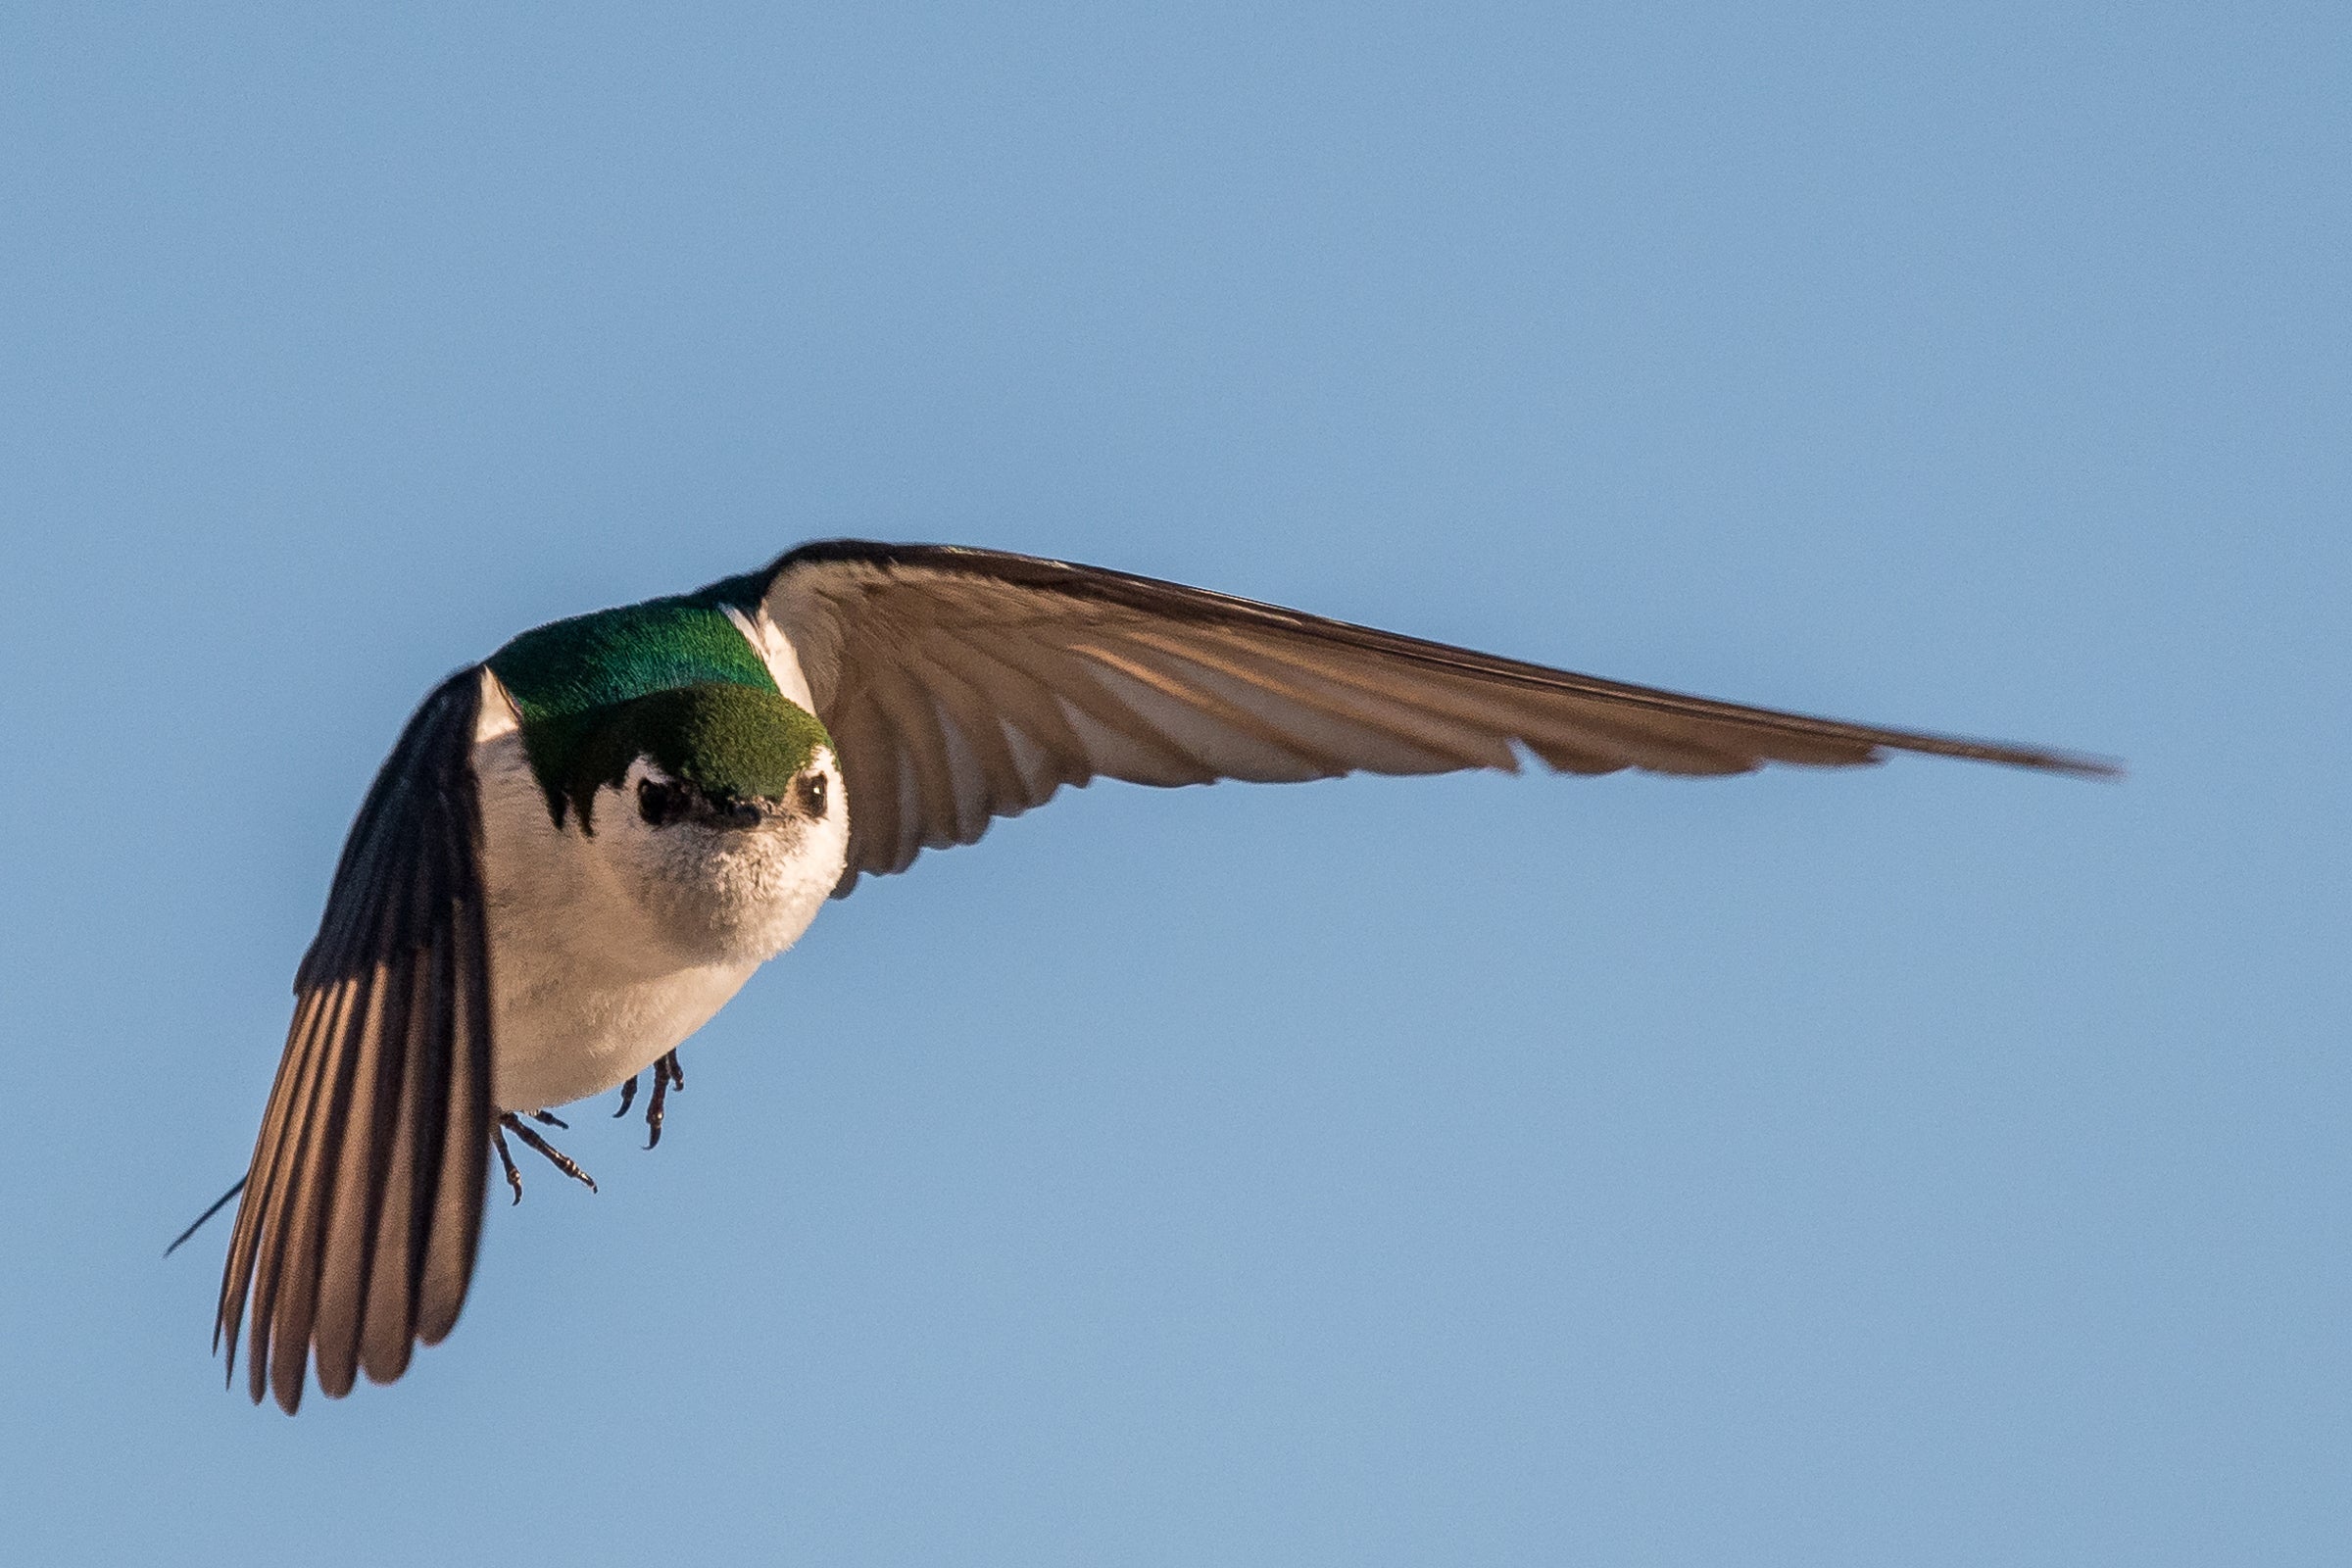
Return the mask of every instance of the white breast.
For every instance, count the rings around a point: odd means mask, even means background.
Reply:
[[[605,1092],[641,1072],[707,1022],[763,961],[790,946],[814,918],[847,862],[848,806],[834,760],[824,755],[834,808],[819,822],[687,841],[672,827],[658,841],[633,808],[639,763],[619,787],[598,791],[592,836],[581,833],[576,812],[559,829],[525,758],[513,705],[487,668],[473,757],[482,805],[493,1016],[493,1099],[500,1109],[537,1109]]]

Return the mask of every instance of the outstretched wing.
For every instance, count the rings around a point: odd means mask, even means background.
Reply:
[[[956,547],[833,541],[797,548],[768,568],[761,608],[794,646],[820,717],[836,739],[851,806],[850,863],[835,896],[848,893],[859,874],[903,871],[921,850],[974,842],[995,816],[1015,814],[1100,775],[1152,785],[1313,779],[1358,771],[1412,775],[1470,768],[1513,769],[1522,747],[1556,770],[1596,775],[1629,767],[1684,775],[1740,773],[1770,762],[1851,766],[1902,750],[2085,775],[2112,773],[2111,763],[2061,752],[1857,725],[1624,684],[1434,643],[1150,578],[1005,553]]]
[[[226,1343],[232,1379],[239,1329],[250,1301],[249,1392],[257,1403],[269,1388],[288,1414],[298,1407],[313,1347],[320,1389],[333,1397],[350,1392],[358,1368],[379,1383],[402,1375],[416,1343],[436,1344],[454,1327],[473,1268],[482,1220],[491,1117],[491,1023],[478,795],[469,757],[481,692],[479,667],[455,674],[422,703],[377,776],[348,835],[319,930],[297,972],[294,1018],[252,1158],[222,1279],[214,1343]]]

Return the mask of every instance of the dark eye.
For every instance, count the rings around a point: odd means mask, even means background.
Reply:
[[[801,777],[797,786],[798,801],[803,812],[813,818],[822,818],[826,813],[828,802],[828,780],[822,772],[813,772]]]
[[[638,805],[642,818],[649,824],[659,827],[685,815],[690,806],[686,791],[677,785],[649,777],[641,779],[638,789]]]

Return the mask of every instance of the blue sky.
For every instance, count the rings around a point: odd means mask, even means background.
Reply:
[[[879,7],[805,16],[774,8],[12,7],[0,33],[0,639],[9,665],[0,943],[13,1104],[0,1152],[0,1491],[26,1562],[397,1563],[468,1559],[1224,1564],[2338,1562],[2345,1558],[2349,847],[2346,220],[2340,8]],[[223,1392],[205,1350],[222,1229],[164,1264],[160,1245],[242,1168],[341,832],[407,710],[435,679],[538,620],[695,585],[825,534],[962,541],[1095,561],[1626,678],[1859,718],[2080,746],[2132,761],[2117,788],[1932,761],[1711,782],[1486,777],[1076,795],[839,905],[693,1043],[662,1149],[583,1105],[569,1147],[604,1184],[497,1209],[461,1330],[399,1384],[283,1419]]]

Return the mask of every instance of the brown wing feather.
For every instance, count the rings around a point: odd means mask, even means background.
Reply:
[[[1769,763],[1856,766],[1899,750],[2087,776],[2113,775],[2114,763],[2067,752],[1855,724],[1609,681],[1102,568],[959,547],[832,541],[795,549],[768,568],[763,608],[797,648],[820,715],[836,737],[851,800],[851,860],[837,897],[864,873],[903,870],[922,848],[973,842],[994,816],[1039,805],[1062,785],[1106,776],[1163,786],[1226,777],[1280,782],[1363,770],[1402,774],[1515,765],[1522,749],[1557,770],[1592,774],[1628,768],[1695,776],[1744,772]]]
[[[420,706],[375,780],[347,840],[319,930],[296,976],[296,1013],[254,1153],[223,1274],[215,1333],[233,1370],[240,1326],[248,1330],[248,1389],[257,1403],[270,1392],[289,1414],[298,1407],[314,1349],[320,1389],[334,1397],[349,1392],[359,1369],[383,1382],[405,1370],[413,1342],[434,1343],[448,1332],[463,1301],[478,1245],[488,1157],[490,1051],[488,947],[482,909],[480,808],[469,758],[480,693],[478,669],[449,679]]]

